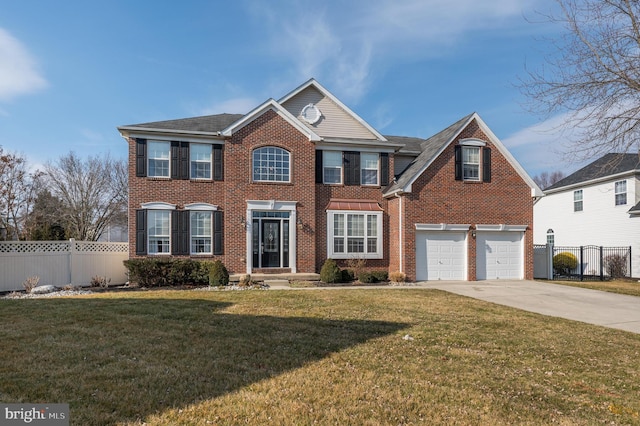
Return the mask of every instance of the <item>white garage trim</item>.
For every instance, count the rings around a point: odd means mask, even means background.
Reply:
[[[467,280],[468,250],[468,243],[467,234],[468,226],[464,226],[464,230],[420,230],[416,232],[416,280]],[[442,227],[439,229],[444,229],[447,227]]]
[[[503,225],[486,225],[484,226],[477,226],[476,243],[476,277],[478,280],[495,279],[524,279],[524,228],[517,226],[510,226],[509,230]],[[502,227],[501,231],[498,226]]]
[[[416,223],[415,227],[417,231],[467,231],[471,228],[469,224],[446,224],[442,223],[436,224],[420,224]]]
[[[494,224],[490,225],[484,224],[479,224],[475,226],[477,231],[495,231],[518,232],[523,232],[527,230],[527,225],[516,225]]]

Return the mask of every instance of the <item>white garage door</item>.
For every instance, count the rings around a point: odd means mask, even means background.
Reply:
[[[433,231],[435,232],[416,232],[416,280],[466,280],[465,256],[466,250],[465,237],[466,233],[462,232],[440,231],[442,232]]]
[[[478,280],[493,279],[522,279],[524,275],[523,269],[522,232],[477,232],[477,243],[476,276]]]

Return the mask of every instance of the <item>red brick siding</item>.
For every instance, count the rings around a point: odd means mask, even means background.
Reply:
[[[511,165],[489,141],[474,120],[457,139],[476,138],[487,142],[487,147],[492,148],[492,178],[490,183],[480,183],[459,181],[455,180],[455,170],[454,147],[457,141],[450,145],[415,182],[412,186],[412,193],[405,195],[404,205],[405,219],[405,251],[408,279],[415,279],[416,264],[415,223],[483,224],[529,225],[525,235],[525,279],[531,279],[533,275],[533,252],[532,248],[533,202],[530,188]],[[468,237],[469,245],[468,260],[468,280],[476,280],[476,240]]]

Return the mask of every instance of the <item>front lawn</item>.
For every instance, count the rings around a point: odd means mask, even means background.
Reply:
[[[631,424],[640,422],[640,335],[530,313],[433,290],[403,288],[378,290],[239,291],[221,292],[185,291],[123,292],[59,299],[0,300],[0,317],[4,323],[0,333],[0,402],[69,402],[73,425],[138,424],[274,424],[279,425],[322,424],[378,425],[383,424]]]
[[[615,279],[617,280],[605,281],[575,281],[571,280],[555,281],[548,281],[552,283],[560,284],[564,285],[591,289],[610,292],[635,296],[640,296],[640,283],[638,280],[630,279]]]

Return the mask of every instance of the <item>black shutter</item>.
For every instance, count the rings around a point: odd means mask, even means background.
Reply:
[[[180,152],[179,142],[173,141],[170,148],[170,179],[179,179],[180,175],[179,169],[180,159]]]
[[[213,255],[221,255],[224,253],[223,246],[223,211],[214,211],[213,214]]]
[[[459,146],[455,146],[455,180],[463,180],[463,174],[462,153],[462,146],[457,145]]]
[[[380,181],[381,179],[380,185],[384,187],[388,185],[389,181],[389,157],[388,153],[381,153],[380,156]]]
[[[213,146],[213,180],[218,181],[224,181],[223,158],[223,145],[217,144]]]
[[[187,210],[173,210],[171,213],[171,253],[174,255],[189,255],[189,217],[190,212]]]
[[[483,148],[483,181],[489,183],[487,182],[491,182],[491,149],[487,147]]]
[[[189,142],[181,142],[179,151],[180,155],[180,179],[186,180],[190,179],[190,159]]]
[[[147,174],[146,169],[147,156],[146,155],[146,139],[136,139],[136,177],[146,177]]]
[[[321,150],[316,150],[315,153],[316,157],[315,158],[315,182],[318,183],[323,183],[323,151]]]
[[[138,209],[140,210],[136,210],[136,240],[135,245],[136,249],[136,255],[147,255],[147,210],[143,209]]]
[[[345,185],[360,185],[360,152],[345,151],[343,154],[343,159],[345,179]]]

